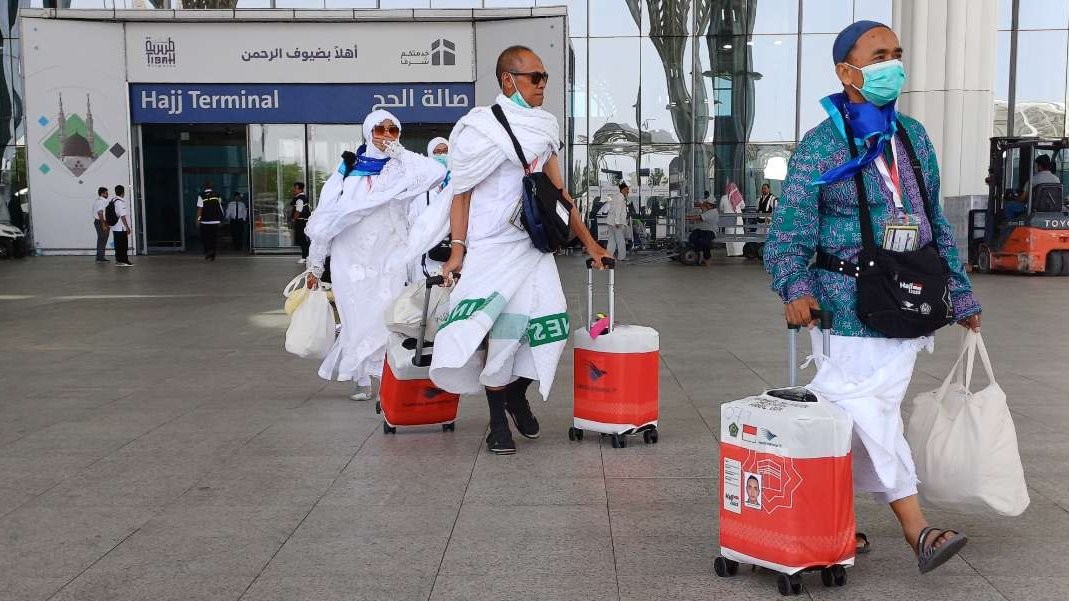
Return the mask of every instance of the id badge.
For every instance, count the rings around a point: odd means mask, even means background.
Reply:
[[[883,249],[895,252],[909,252],[917,249],[919,238],[919,223],[913,215],[900,215],[885,227]]]
[[[522,222],[523,202],[521,198],[517,203],[508,221],[512,225],[521,231],[526,231]]]

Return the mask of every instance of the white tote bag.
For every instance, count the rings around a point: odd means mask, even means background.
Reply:
[[[302,358],[312,358],[323,359],[335,341],[335,323],[333,310],[324,290],[318,288],[308,291],[306,297],[294,311],[286,335],[285,350]]]
[[[935,507],[959,512],[1018,516],[1027,508],[1030,501],[1019,454],[1016,433],[1004,392],[995,381],[990,359],[981,336],[971,331],[966,334],[958,360],[939,389],[918,395],[913,402],[913,410],[906,433],[916,463],[921,499]],[[978,352],[990,382],[988,386],[977,392],[970,391],[975,356]],[[960,368],[965,359],[964,380]]]
[[[386,326],[388,330],[413,338],[418,336],[423,313],[426,291],[426,281],[421,279],[414,283],[407,286],[387,309],[385,316]],[[449,293],[451,289],[440,286],[433,286],[431,292],[430,305],[428,313],[428,321],[425,339],[432,342],[437,332],[447,316]]]

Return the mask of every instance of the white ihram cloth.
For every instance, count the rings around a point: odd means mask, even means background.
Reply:
[[[922,350],[932,351],[934,338],[901,339],[831,336],[831,357],[822,357],[822,335],[814,327],[812,334],[814,353],[819,368],[814,380],[806,387],[848,412],[854,421],[853,454],[854,487],[873,494],[878,501],[888,503],[917,494],[917,476],[912,454],[904,435],[901,406],[912,375],[917,355]]]
[[[446,170],[434,160],[403,149],[376,175],[351,175],[345,178],[336,171],[324,185],[319,197],[319,206],[307,223],[306,232],[311,241],[308,263],[312,269],[322,268],[327,256],[331,256],[331,279],[337,307],[343,324],[342,331],[319,368],[319,377],[343,381],[354,380],[363,385],[370,383],[370,376],[381,376],[388,334],[383,316],[387,307],[401,291],[406,281],[406,269],[393,258],[405,247],[409,227],[408,212],[411,202],[424,198],[424,193],[441,182]],[[386,111],[374,111],[364,122],[365,140],[371,140],[371,127],[388,118],[400,127],[400,122]],[[366,152],[367,157],[385,158],[385,154],[369,143]]]
[[[538,380],[541,395],[548,397],[568,333],[566,305],[553,255],[535,250],[526,232],[510,222],[520,202],[524,170],[506,133],[488,107],[477,107],[459,121],[451,136],[449,165],[453,195],[471,191],[466,255],[462,275],[450,297],[450,317],[437,334],[430,376],[437,386],[454,393],[478,393],[484,386],[501,387],[521,376]],[[540,172],[547,161],[552,160],[559,144],[559,130],[555,116],[545,111],[520,107],[500,94],[496,103],[501,106],[524,151],[530,170]],[[487,338],[488,344],[485,364],[476,352]],[[421,224],[420,230],[434,231],[434,224]],[[448,208],[442,213],[448,221]]]
[[[415,246],[419,246],[419,236],[416,229],[422,215],[434,207],[440,208],[439,202],[443,202],[448,214],[448,207],[451,202],[452,196],[451,190],[446,190],[449,186],[449,175],[445,180],[427,192],[421,202],[418,199],[410,205],[409,219],[412,227],[410,231],[409,243],[413,243],[413,235],[417,236]],[[448,229],[425,249],[417,251],[418,256],[408,261],[409,283],[420,281],[428,275],[440,274],[442,263],[425,257],[424,253],[434,247],[448,235]],[[448,145],[448,140],[441,137],[435,137],[427,145],[426,156],[433,158],[435,148],[442,144]],[[406,249],[405,256],[409,255]]]

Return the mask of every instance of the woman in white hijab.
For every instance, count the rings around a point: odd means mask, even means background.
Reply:
[[[434,137],[427,145],[426,156],[435,160],[447,169],[445,179],[426,193],[424,202],[412,202],[409,215],[411,224],[415,224],[425,211],[441,199],[445,199],[451,202],[452,192],[446,192],[450,182],[450,176],[448,170],[448,160],[449,144],[447,139],[440,137]],[[435,253],[433,248],[428,253],[424,253],[418,258],[412,261],[409,266],[409,283],[416,282],[429,275],[440,274],[442,262],[432,258]],[[448,257],[449,251],[447,246],[443,254]]]
[[[323,379],[355,382],[352,400],[370,400],[373,396],[372,378],[378,378],[382,372],[388,334],[383,316],[387,307],[404,287],[407,275],[404,265],[397,262],[393,255],[404,251],[409,230],[410,205],[424,200],[424,194],[441,183],[446,174],[445,168],[435,160],[404,149],[399,142],[401,122],[388,111],[376,110],[363,123],[364,143],[356,153],[344,153],[342,164],[324,185],[319,197],[319,205],[307,223],[306,234],[311,239],[308,285],[314,286],[322,274],[326,256],[331,256],[332,285],[343,326],[339,336],[325,358],[318,372]]]

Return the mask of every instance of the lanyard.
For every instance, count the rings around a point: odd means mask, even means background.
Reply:
[[[879,156],[875,161],[878,170],[885,184],[891,192],[895,206],[900,212],[904,210],[899,173],[897,149],[893,138],[887,142],[891,145],[893,161],[889,167],[883,155]]]

